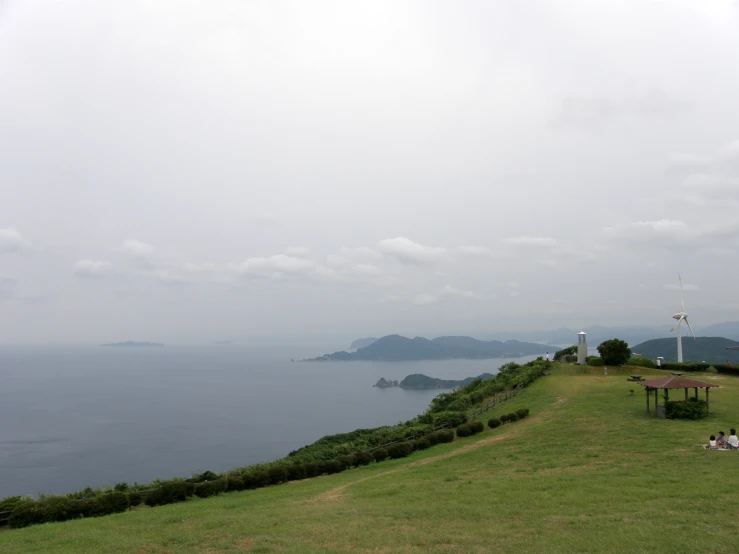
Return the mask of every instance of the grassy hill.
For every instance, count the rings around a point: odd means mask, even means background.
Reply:
[[[739,351],[725,350],[730,346],[739,346],[739,342],[721,337],[684,337],[682,338],[683,358],[685,362],[725,363],[727,359],[734,363],[739,363]],[[677,342],[675,337],[650,340],[632,347],[632,351],[653,360],[662,355],[665,362],[677,362]]]
[[[739,452],[707,452],[698,447],[710,434],[739,424],[739,378],[708,373],[694,375],[721,385],[711,392],[712,417],[702,421],[659,420],[646,414],[643,388],[624,380],[633,371],[611,368],[605,377],[601,369],[557,365],[550,376],[542,377],[516,397],[481,416],[481,420],[527,406],[531,411],[530,418],[397,460],[375,464],[334,475],[265,488],[98,518],[71,521],[0,532],[0,549],[3,553],[84,552],[294,552],[307,553],[342,552],[461,553],[514,552],[735,552],[734,538],[739,530],[739,501],[735,481]],[[659,371],[638,370],[642,375],[663,375]]]

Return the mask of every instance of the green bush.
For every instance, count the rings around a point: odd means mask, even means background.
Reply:
[[[509,414],[502,414],[499,419],[503,423],[507,423],[509,420]]]
[[[202,482],[197,484],[195,488],[195,495],[201,498],[206,498],[211,496],[215,496],[227,490],[228,483],[226,479],[217,479],[217,480]]]
[[[712,365],[706,363],[688,362],[684,362],[680,363],[676,362],[666,362],[662,364],[662,369],[671,371],[688,372],[699,372],[706,371]]]
[[[7,497],[0,501],[0,512],[12,511],[14,508],[30,499],[19,496],[11,496]]]
[[[668,419],[690,419],[695,420],[705,418],[708,414],[705,400],[699,400],[695,398],[692,398],[687,401],[666,401],[665,406],[665,414]]]
[[[288,479],[291,481],[301,480],[307,478],[307,473],[306,466],[301,464],[295,464],[288,467]]]
[[[244,477],[245,489],[254,489],[264,487],[270,484],[270,477],[268,472],[264,470],[257,470],[246,473]]]
[[[461,424],[463,425],[459,425],[456,429],[456,434],[459,438],[471,436],[473,434],[472,430],[468,424]]]
[[[19,528],[41,523],[60,522],[78,518],[86,514],[89,510],[89,503],[80,499],[57,496],[51,496],[38,501],[30,500],[17,505],[11,513],[9,519],[9,526],[13,528]]]
[[[509,422],[514,422],[519,420],[520,419],[517,413],[513,412],[506,415]]]
[[[11,528],[21,528],[36,524],[43,523],[43,508],[38,504],[40,503],[32,500],[28,500],[15,506],[9,517],[9,521],[8,523]]]
[[[85,512],[86,516],[94,517],[123,512],[127,510],[130,505],[128,496],[125,492],[114,491],[91,499],[86,501]]]
[[[622,365],[628,362],[631,357],[632,352],[628,345],[625,341],[616,338],[600,343],[597,349],[601,357],[606,365]]]
[[[141,492],[134,491],[127,493],[128,495],[129,505],[131,508],[140,505],[143,501],[143,496]]]
[[[375,461],[375,457],[369,452],[361,452],[356,455],[357,463],[359,465],[365,466]]]
[[[472,434],[476,434],[484,431],[484,424],[480,421],[473,421],[468,424],[472,432]]]
[[[518,415],[519,419],[522,419],[528,416],[528,410],[523,408],[520,409],[516,410],[515,414],[516,413]]]
[[[145,500],[146,505],[153,506],[163,505],[185,501],[188,497],[192,495],[192,488],[190,483],[180,482],[171,482],[163,485],[147,494]]]
[[[289,472],[287,466],[280,466],[276,467],[272,467],[268,469],[268,473],[270,480],[271,484],[277,484],[282,483],[288,481],[289,477]]]
[[[314,462],[312,463],[305,464],[305,469],[306,477],[310,478],[315,477],[319,475],[319,464]]]
[[[431,443],[427,438],[423,437],[416,440],[412,443],[414,450],[423,450],[427,449],[431,447]]]
[[[384,460],[388,457],[388,450],[384,448],[379,448],[371,452],[374,458],[377,462],[380,462]]]
[[[401,442],[389,446],[387,450],[388,454],[391,459],[396,459],[405,457],[409,455],[413,452],[413,446],[408,442]]]
[[[657,368],[656,363],[652,360],[648,358],[631,358],[627,361],[627,365],[648,368],[653,369]]]
[[[587,359],[587,364],[591,366],[603,366],[604,362],[602,358],[598,356],[588,356]]]
[[[466,422],[467,418],[465,411],[443,411],[438,413],[434,414],[432,423],[434,427],[446,426],[447,427],[455,427]]]
[[[216,474],[210,471],[206,471],[202,473],[194,475],[186,481],[193,483],[200,483],[208,481],[213,481],[219,479],[219,475]]]
[[[568,347],[558,351],[555,353],[553,359],[558,360],[564,356],[568,356],[576,354],[578,346],[574,345],[569,347]]]
[[[454,441],[455,435],[454,431],[450,429],[444,429],[446,430],[441,430],[437,432],[439,436],[439,443],[450,443]]]
[[[492,429],[494,429],[498,427],[502,424],[501,420],[498,418],[491,418],[488,422],[488,426]]]
[[[339,456],[337,459],[340,463],[343,471],[350,468],[355,467],[356,459],[354,455],[345,455],[343,456]]]
[[[113,491],[118,492],[127,492],[129,487],[127,483],[125,482],[114,484]]]
[[[343,469],[341,462],[337,460],[329,460],[324,463],[324,467],[325,473],[330,474],[340,473]]]
[[[225,489],[229,492],[235,491],[239,491],[243,490],[245,486],[243,478],[235,475],[231,475],[226,478],[227,488]]]

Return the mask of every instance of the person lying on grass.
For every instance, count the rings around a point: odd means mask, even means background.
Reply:
[[[717,446],[719,449],[723,449],[727,448],[728,440],[723,431],[719,431],[718,436],[716,440]]]

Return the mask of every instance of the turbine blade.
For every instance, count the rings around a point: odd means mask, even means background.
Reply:
[[[685,312],[684,302],[683,293],[683,286],[680,273],[678,275],[679,279],[681,298],[681,312]]]
[[[694,340],[698,341],[688,321],[687,317],[686,316],[685,321],[690,331],[693,336]]]

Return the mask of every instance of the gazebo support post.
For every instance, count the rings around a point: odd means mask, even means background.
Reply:
[[[706,404],[707,412],[710,413],[709,402],[709,387],[706,387]]]
[[[695,395],[697,401],[698,395],[698,389],[699,388],[695,387]]]
[[[646,395],[646,408],[647,414],[649,413],[650,409],[650,396],[651,390],[647,387],[645,387]]]
[[[654,388],[655,394],[655,416],[658,416],[658,405],[659,407],[658,400],[658,389]]]
[[[688,399],[688,389],[686,386],[685,391],[685,401],[689,400]]]

